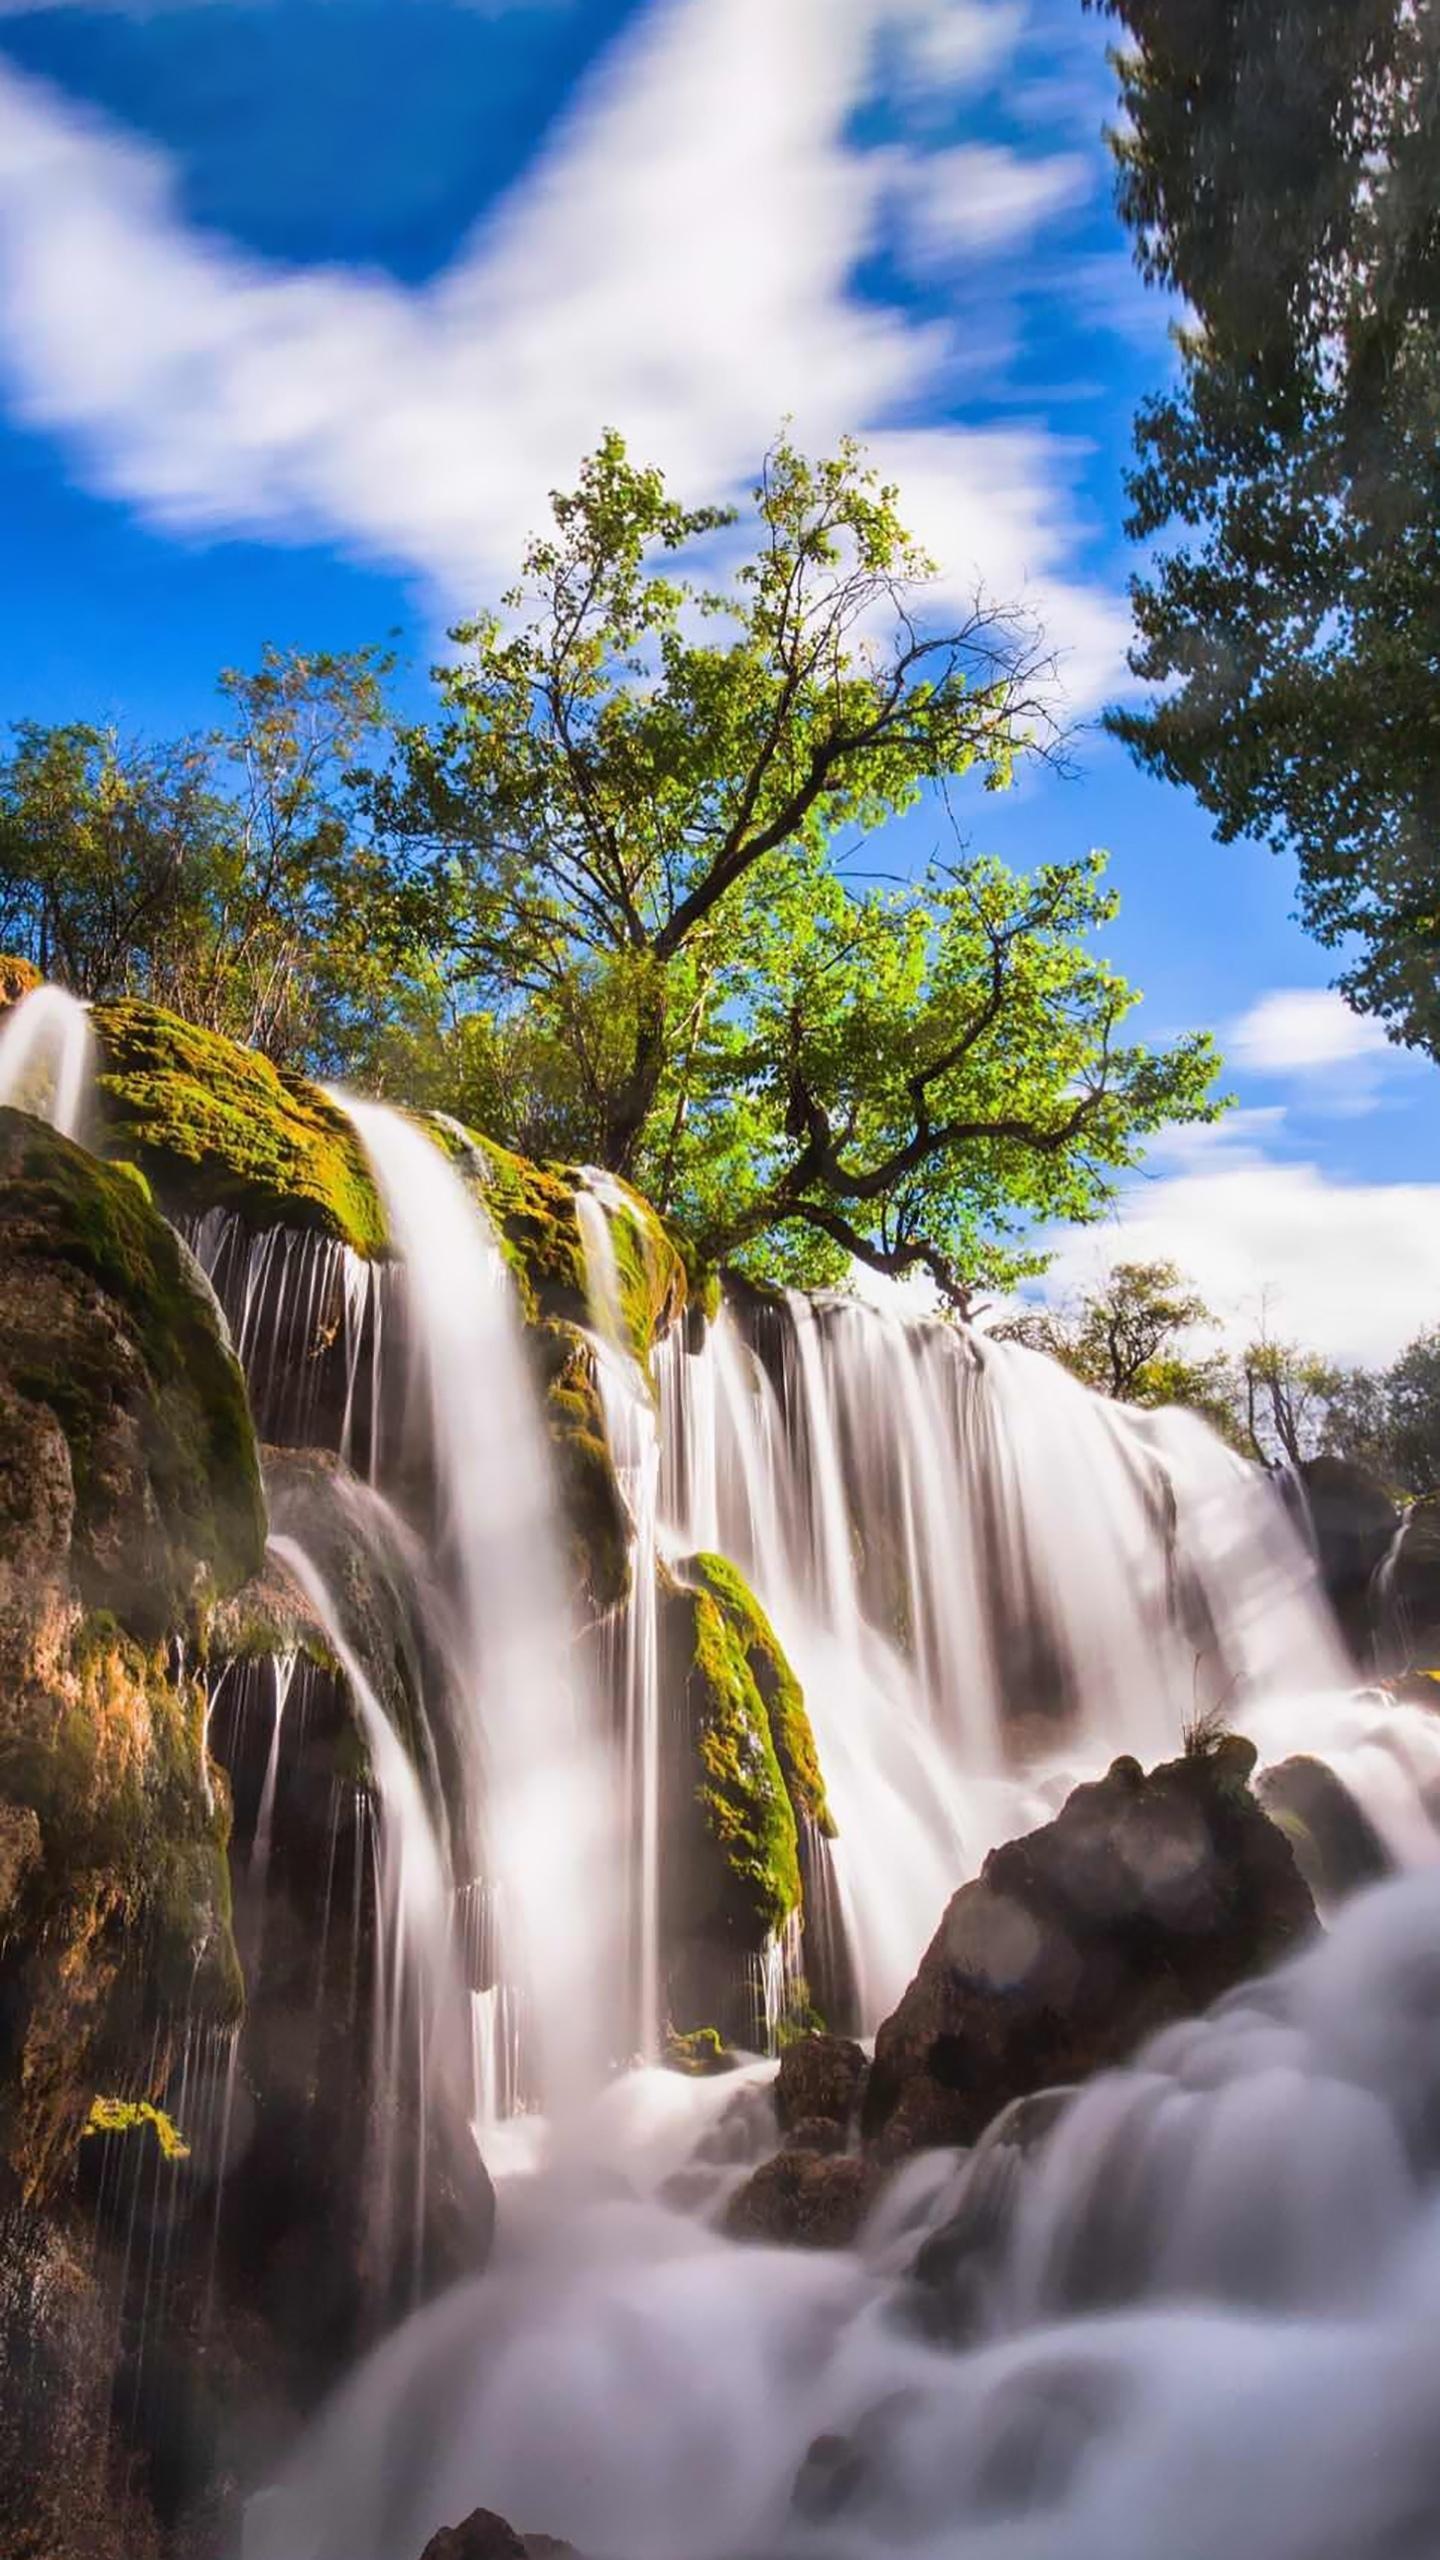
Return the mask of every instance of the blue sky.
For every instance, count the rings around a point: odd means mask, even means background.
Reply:
[[[1268,1291],[1274,1321],[1345,1354],[1381,1355],[1440,1310],[1440,1148],[1432,1070],[1393,1051],[1324,992],[1329,963],[1292,925],[1286,867],[1251,847],[1215,848],[1194,805],[1138,775],[1092,723],[1124,680],[1126,552],[1121,484],[1134,404],[1169,366],[1165,308],[1136,282],[1108,198],[1104,32],[1073,0],[257,0],[98,8],[0,0],[0,715],[99,716],[162,733],[207,719],[214,671],[273,642],[342,647],[395,632],[416,689],[448,619],[494,596],[551,487],[610,422],[697,499],[741,490],[782,415],[815,447],[856,430],[895,477],[953,595],[1024,596],[1059,647],[1080,736],[1073,779],[1038,778],[967,813],[974,841],[1022,861],[1106,844],[1125,904],[1115,954],[1145,988],[1148,1029],[1220,1028],[1242,1108],[1220,1135],[1159,1148],[1113,1229],[1061,1243],[1057,1285],[1074,1285],[1117,1250],[1176,1253],[1242,1329]]]

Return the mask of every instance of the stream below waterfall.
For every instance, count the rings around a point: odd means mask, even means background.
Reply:
[[[664,2201],[665,2180],[698,2148],[715,2159],[754,2156],[763,2088],[643,2072],[613,2088],[549,2161],[501,2178],[498,2251],[488,2273],[420,2314],[383,2346],[313,2433],[291,2475],[252,2508],[244,2560],[418,2560],[431,2532],[483,2504],[604,2560],[882,2560],[1221,2560],[1431,2560],[1440,2543],[1434,2339],[1440,2314],[1440,1877],[1425,1873],[1380,1888],[1349,1909],[1329,1941],[1087,2088],[1033,2148],[1002,2121],[971,2156],[921,2155],[881,2198],[858,2250],[843,2255],[745,2247]],[[981,2271],[960,2346],[935,2339],[935,2296],[911,2272],[926,2236],[957,2225],[968,2209]]]

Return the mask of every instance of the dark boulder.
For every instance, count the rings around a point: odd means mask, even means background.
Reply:
[[[503,2518],[489,2510],[477,2509],[458,2527],[441,2529],[427,2545],[421,2560],[577,2560],[572,2544],[546,2535],[519,2535]]]
[[[762,2165],[731,2200],[724,2226],[733,2238],[833,2250],[853,2243],[884,2178],[879,2162],[865,2157],[786,2148]]]
[[[1340,1457],[1325,1455],[1303,1463],[1298,1472],[1306,1522],[1325,1591],[1357,1663],[1368,1668],[1374,1659],[1375,1624],[1373,1600],[1373,1580],[1399,1525],[1399,1513],[1381,1482],[1364,1468]]]
[[[990,1854],[979,1877],[956,1893],[901,2005],[880,2030],[862,2112],[863,2132],[880,2157],[891,2160],[928,2145],[970,2144],[1013,2098],[1077,2080],[1123,2059],[1159,2027],[1202,2010],[1237,1982],[1288,1956],[1316,1926],[1313,1900],[1284,1835],[1267,1817],[1248,1785],[1256,1754],[1249,1742],[1226,1736],[1146,1775],[1133,1759],[1118,1759],[1104,1779],[1076,1790],[1053,1823]]]
[[[803,2127],[822,2125],[834,2128],[844,2142],[856,2119],[868,2069],[868,2060],[858,2042],[832,2035],[818,2034],[797,2038],[783,2051],[775,2086],[775,2106],[781,2132],[793,2136]],[[814,2147],[837,2147],[833,2143]]]
[[[1394,1862],[1374,1826],[1337,1774],[1325,1762],[1299,1754],[1264,1771],[1256,1781],[1256,1793],[1268,1815],[1289,1839],[1296,1861],[1312,1893],[1324,1903],[1335,1902],[1392,1872]]]
[[[440,2530],[426,2546],[421,2560],[527,2560],[526,2543],[503,2518],[489,2510],[477,2509],[459,2526]]]

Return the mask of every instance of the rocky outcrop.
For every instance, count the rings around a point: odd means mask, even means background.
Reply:
[[[383,1213],[360,1146],[348,1121],[310,1080],[283,1072],[264,1056],[142,1000],[123,998],[93,1008],[107,1153],[139,1165],[169,1214],[180,1216],[216,1209],[230,1210],[255,1230],[282,1225],[328,1235],[367,1256],[385,1249]]]
[[[1365,1467],[1327,1454],[1304,1463],[1299,1471],[1307,1524],[1324,1587],[1357,1664],[1366,1669],[1373,1663],[1375,1630],[1374,1579],[1392,1541],[1400,1516],[1385,1487]]]
[[[490,2510],[477,2509],[458,2527],[441,2529],[429,2542],[420,2560],[579,2560],[570,2544],[546,2535],[520,2535],[501,2517]]]
[[[877,2156],[891,2160],[928,2144],[971,2144],[1003,2107],[1028,2092],[1075,2081],[1122,2059],[1165,2023],[1197,2013],[1238,1981],[1290,1955],[1315,1926],[1314,1904],[1287,1842],[1250,1792],[1254,1747],[1229,1736],[1146,1775],[1133,1759],[1118,1759],[1104,1779],[1076,1790],[1053,1823],[990,1854],[979,1877],[956,1893],[901,2005],[880,2029],[863,2109],[864,2135]]]
[[[24,1115],[0,1111],[0,1882],[9,1905],[0,1975],[0,2151],[26,2195],[47,2192],[64,2174],[94,2098],[114,2075],[131,2086],[144,2055],[153,2078],[163,2077],[166,2017],[233,2019],[241,2006],[225,1854],[229,1805],[204,1752],[204,1694],[192,1671],[215,1604],[259,1566],[264,1530],[257,1462],[241,1379],[205,1285],[133,1176],[96,1161]]]
[[[748,1973],[769,1939],[799,1912],[801,1897],[798,1826],[767,1705],[751,1664],[749,1614],[715,1589],[665,1578],[660,1605],[661,1694],[667,1701],[670,1723],[662,1782],[661,1939],[668,1958],[670,2015],[678,2029],[704,2020],[735,2042],[753,2041]]]
[[[1387,1662],[1397,1673],[1422,1674],[1440,1670],[1440,1496],[1431,1496],[1415,1504],[1407,1514],[1385,1569],[1380,1595],[1382,1642]]]

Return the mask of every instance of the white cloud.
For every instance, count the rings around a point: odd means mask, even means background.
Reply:
[[[1004,145],[966,141],[932,153],[906,156],[895,189],[908,259],[919,272],[945,272],[956,263],[999,248],[1022,245],[1057,214],[1082,202],[1094,187],[1095,165],[1082,154],[1026,155]]]
[[[785,412],[811,444],[879,428],[902,405],[913,413],[948,359],[944,335],[854,297],[849,281],[877,216],[886,155],[862,153],[846,136],[880,33],[939,20],[907,0],[656,0],[589,79],[546,149],[446,273],[422,291],[343,269],[286,270],[185,225],[168,160],[13,72],[0,72],[0,337],[15,407],[27,421],[67,438],[92,484],[176,528],[332,540],[421,574],[443,609],[480,602],[514,562],[517,540],[608,422],[695,496],[742,485]],[[1076,573],[1072,497],[1079,456],[1043,431],[932,427],[883,440],[921,487],[912,513],[944,566],[944,598],[968,597],[978,577],[1000,599],[1023,581],[1064,651],[1077,704],[1093,703],[1116,678],[1127,626],[1123,605]]]
[[[1378,1022],[1355,1012],[1335,990],[1314,988],[1275,990],[1264,995],[1229,1029],[1228,1048],[1236,1063],[1260,1073],[1284,1075],[1343,1064],[1357,1059],[1381,1057],[1393,1060],[1398,1055]]]
[[[950,95],[982,86],[1004,67],[1018,47],[1028,20],[1027,0],[896,0],[896,13],[902,29],[902,61],[909,85],[923,96],[938,90]]]
[[[1088,1287],[1117,1260],[1173,1260],[1222,1320],[1223,1337],[1237,1348],[1253,1335],[1263,1310],[1273,1331],[1343,1361],[1383,1362],[1440,1313],[1440,1183],[1346,1183],[1329,1178],[1316,1164],[1272,1161],[1246,1140],[1231,1148],[1217,1143],[1211,1165],[1197,1148],[1191,1168],[1134,1185],[1104,1229],[1067,1231],[1054,1238],[1056,1257],[1045,1284],[1046,1297],[1063,1298]]]

